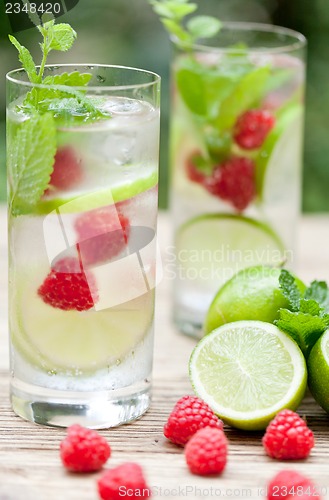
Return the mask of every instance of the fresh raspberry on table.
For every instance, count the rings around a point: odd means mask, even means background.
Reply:
[[[242,157],[232,157],[215,167],[211,176],[206,177],[204,183],[205,188],[213,195],[231,203],[238,211],[242,211],[246,208],[256,195],[255,178],[255,163],[250,159]]]
[[[195,396],[188,396],[188,395],[179,399],[175,405],[164,427],[164,435],[171,441],[176,444],[184,446],[193,435],[200,429],[207,427],[222,429],[223,425],[222,421],[216,416],[208,405],[201,399]]]
[[[275,125],[275,118],[272,113],[266,110],[253,109],[246,112],[238,118],[234,128],[234,140],[241,148],[249,150],[256,149],[262,146],[268,134]]]
[[[201,154],[199,151],[195,151],[191,154],[190,154],[186,161],[185,166],[187,176],[191,181],[202,184],[205,179],[205,174],[198,168],[197,163],[198,158],[201,158]]]
[[[73,188],[81,182],[83,178],[83,173],[80,162],[71,146],[65,146],[58,149],[55,156],[55,161],[49,184],[51,184],[46,193],[48,195],[51,191],[51,187],[64,191],[68,190]]]
[[[321,500],[319,494],[319,490],[309,478],[294,470],[283,470],[276,474],[268,485],[267,492],[267,500],[276,500],[281,499],[290,500],[294,498],[304,500],[312,498],[319,500]]]
[[[209,475],[220,474],[225,468],[227,460],[227,453],[228,443],[225,435],[222,429],[207,427],[197,431],[191,438],[186,445],[185,450],[185,459],[190,470],[193,474],[202,475]]]
[[[135,500],[145,499],[151,497],[152,493],[145,480],[142,468],[136,463],[127,462],[114,468],[105,471],[97,481],[99,495],[102,500],[119,500],[125,497]]]
[[[75,228],[77,235],[82,262],[86,265],[97,264],[103,263],[115,257],[126,248],[128,242],[130,231],[130,221],[114,204],[112,205],[103,207],[86,212],[80,215],[75,222]]]
[[[296,413],[290,410],[283,410],[271,421],[267,428],[262,440],[266,452],[270,457],[282,460],[292,460],[303,459],[307,457],[314,445],[314,438],[313,433],[308,427],[305,421]]]
[[[104,465],[111,455],[111,449],[106,439],[97,432],[83,427],[78,424],[76,424],[69,427],[67,431],[67,435],[60,444],[60,457],[64,467],[73,472],[90,472],[99,470]]]
[[[47,305],[67,311],[70,310],[84,311],[92,308],[97,297],[96,281],[93,275],[90,271],[84,271],[80,264],[79,260],[74,257],[65,257],[54,264],[53,267],[38,290],[38,294]]]

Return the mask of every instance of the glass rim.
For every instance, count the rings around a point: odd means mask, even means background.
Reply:
[[[64,86],[70,87],[70,89],[81,91],[79,90],[106,91],[123,90],[147,88],[152,86],[161,82],[161,76],[156,73],[151,71],[133,67],[117,65],[96,64],[86,63],[64,63],[62,64],[50,64],[45,66],[45,69],[50,68],[56,69],[59,68],[74,68],[78,69],[83,68],[87,69],[102,68],[127,70],[132,73],[135,72],[143,73],[146,75],[153,76],[154,80],[149,82],[123,85],[96,85],[76,86],[72,86],[57,84],[34,83],[29,81],[25,81],[12,77],[16,74],[27,74],[26,70],[22,68],[13,69],[6,74],[6,80],[12,83],[30,88],[38,88],[43,89],[56,88],[60,88]],[[37,69],[41,68],[39,64],[36,68]]]
[[[282,46],[272,47],[263,47],[257,48],[254,46],[247,47],[248,53],[266,54],[276,54],[289,53],[304,48],[307,44],[307,39],[303,34],[295,30],[288,28],[272,24],[252,22],[230,22],[222,22],[222,29],[226,29],[232,31],[236,30],[241,32],[246,31],[257,31],[266,33],[270,33],[274,35],[285,35],[291,37],[292,39],[291,43],[283,43]],[[192,43],[190,48],[203,52],[213,52],[229,54],[232,53],[236,53],[237,49],[233,47],[223,47],[212,45],[207,45],[200,43]],[[174,35],[170,36],[170,38],[175,45],[179,46],[179,39]]]

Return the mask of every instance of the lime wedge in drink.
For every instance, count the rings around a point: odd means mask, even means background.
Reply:
[[[146,294],[122,305],[101,311],[63,311],[45,304],[37,294],[38,285],[42,282],[40,274],[28,277],[24,272],[17,293],[17,301],[18,307],[16,311],[11,311],[12,331],[13,343],[18,350],[33,363],[43,369],[62,372],[72,370],[76,373],[86,373],[114,365],[121,362],[125,356],[131,352],[149,331],[153,316],[153,299],[152,294]]]
[[[316,343],[312,349],[307,362],[308,368],[308,382],[309,388],[315,399],[324,410],[329,414],[329,328],[320,338]]]
[[[216,414],[229,424],[238,428],[249,430],[259,430],[264,429],[277,412],[285,408],[296,409],[302,400],[305,391],[307,379],[306,363],[302,353],[297,345],[289,336],[282,332],[275,326],[269,323],[258,321],[239,321],[224,325],[215,330],[200,341],[192,353],[190,360],[190,378],[194,389],[198,396],[208,403]]]
[[[264,321],[272,323],[279,316],[278,312],[280,308],[289,308],[289,302],[284,296],[280,289],[279,280],[281,269],[267,266],[253,266],[242,270],[237,273],[220,288],[209,309],[205,320],[204,329],[206,334],[223,324],[241,320],[255,320]],[[300,280],[296,279],[298,286],[303,293],[305,286]]]
[[[256,164],[256,179],[257,191],[260,197],[266,199],[271,195],[271,191],[275,190],[276,186],[279,180],[278,190],[282,188],[282,178],[287,182],[286,175],[291,169],[291,164],[299,165],[296,161],[296,151],[300,150],[301,137],[303,129],[303,108],[301,104],[294,102],[282,109],[277,119],[276,125],[269,134],[260,151]]]
[[[127,200],[155,186],[158,181],[158,176],[157,172],[153,172],[149,175],[144,177],[139,176],[132,180],[117,184],[105,189],[92,192],[71,194],[66,197],[45,197],[39,201],[36,207],[36,213],[41,214],[47,214],[60,207],[61,213],[76,213],[82,211],[92,210],[100,207]]]
[[[215,291],[234,274],[243,268],[259,264],[266,264],[280,267],[284,261],[284,248],[282,242],[269,226],[250,218],[238,215],[217,213],[199,216],[187,222],[181,227],[176,236],[176,245],[178,264],[187,271],[185,276],[189,276],[192,269],[200,288],[204,287]]]

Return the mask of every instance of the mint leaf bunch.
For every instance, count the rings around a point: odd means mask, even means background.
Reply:
[[[170,34],[175,37],[178,44],[187,49],[200,38],[207,38],[215,36],[220,31],[222,24],[216,17],[198,15],[187,20],[186,23],[183,22],[186,17],[197,10],[197,4],[188,2],[190,0],[148,0],[153,8],[154,12],[158,14],[162,23]]]
[[[295,279],[287,270],[282,270],[279,278],[280,288],[290,304],[290,309],[279,309],[279,319],[274,322],[279,328],[289,334],[297,343],[306,357],[307,358],[313,346],[320,337],[329,326],[329,291],[327,283],[315,280],[311,284],[304,292],[302,292]]]
[[[82,87],[86,86],[90,80],[92,75],[89,73],[82,73],[75,71],[69,74],[65,73],[57,75],[49,75],[43,78],[45,67],[49,53],[53,50],[62,51],[66,51],[71,48],[78,35],[71,26],[65,23],[55,24],[55,20],[51,20],[37,27],[44,40],[40,44],[43,58],[38,72],[33,59],[28,49],[20,44],[15,37],[9,35],[9,39],[17,49],[19,53],[19,58],[31,83],[40,84],[49,86],[49,88],[42,88],[34,87],[26,96],[20,109],[30,114],[34,112],[43,113],[50,111],[57,120],[61,120],[66,122],[79,119],[83,121],[92,121],[104,117],[109,117],[109,114],[103,112],[95,106],[91,99],[86,98],[83,92],[74,90],[72,86]]]
[[[53,50],[66,51],[72,47],[77,35],[71,26],[65,23],[55,24],[55,19],[42,24],[38,29],[42,36],[43,40],[40,44],[42,55],[41,66],[37,68],[32,56],[26,47],[22,46],[15,37],[9,35],[10,40],[18,51],[19,58],[30,82],[36,85],[25,96],[22,103],[16,103],[16,110],[26,118],[18,124],[8,121],[7,143],[8,147],[8,164],[9,190],[11,214],[15,216],[31,213],[48,187],[53,168],[57,146],[56,141],[56,126],[71,123],[91,121],[110,116],[99,109],[95,104],[101,104],[87,97],[84,91],[77,91],[74,87],[86,87],[92,77],[90,73],[73,72],[44,76],[45,67],[49,53]]]

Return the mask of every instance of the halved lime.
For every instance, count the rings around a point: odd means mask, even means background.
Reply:
[[[301,402],[305,391],[307,379],[306,363],[302,353],[297,345],[289,336],[282,332],[275,326],[269,323],[258,321],[240,321],[224,325],[203,338],[193,350],[190,360],[190,377],[194,390],[202,399],[208,403],[215,413],[232,426],[247,430],[257,430],[264,429],[272,418],[280,411],[285,408],[295,410]]]
[[[313,347],[307,361],[308,371],[309,376],[308,381],[309,388],[315,399],[324,410],[329,414],[329,328],[320,338]]]
[[[64,311],[46,304],[37,294],[38,284],[42,283],[39,273],[29,277],[23,275],[16,294],[17,309],[11,313],[16,316],[12,321],[12,339],[15,346],[26,358],[43,369],[57,372],[70,371],[78,374],[111,366],[122,361],[125,356],[131,352],[150,330],[153,316],[153,296],[150,292],[123,305],[100,311],[89,310],[84,312],[73,311]]]
[[[190,276],[193,270],[193,279],[198,280],[198,285],[217,291],[219,287],[241,269],[258,264],[266,264],[276,266],[282,265],[284,258],[284,246],[274,231],[266,224],[244,216],[229,214],[216,213],[202,215],[190,220],[181,227],[176,236],[176,245],[177,257],[179,265],[186,270],[185,275]]]
[[[135,179],[127,181],[96,191],[84,193],[85,192],[72,194],[66,197],[46,197],[40,200],[36,207],[36,213],[41,214],[47,214],[59,208],[61,213],[75,213],[95,209],[107,205],[127,200],[155,186],[158,181],[158,174],[155,170],[150,175],[142,177],[136,177]]]
[[[272,323],[280,316],[278,312],[280,308],[289,308],[289,302],[285,297],[280,289],[279,280],[281,269],[267,266],[253,266],[242,270],[237,273],[220,288],[213,301],[208,311],[205,322],[204,329],[206,334],[223,324],[241,320],[257,320]],[[300,280],[296,279],[300,290],[304,291],[306,287]]]

